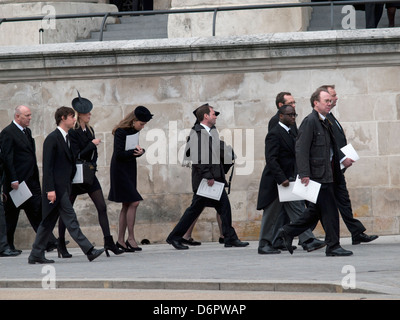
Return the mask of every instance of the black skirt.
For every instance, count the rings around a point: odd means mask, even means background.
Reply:
[[[95,175],[94,179],[93,184],[90,185],[86,184],[72,184],[72,188],[71,195],[79,195],[87,193],[89,194],[101,189],[101,185],[100,185],[99,181]]]

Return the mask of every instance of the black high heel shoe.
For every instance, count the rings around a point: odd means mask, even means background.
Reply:
[[[117,247],[121,249],[125,252],[133,252],[135,251],[130,249],[127,247],[123,247],[117,240],[116,245]]]
[[[142,251],[142,248],[138,247],[135,247],[131,246],[131,245],[128,240],[125,242],[125,243],[128,249],[133,250],[133,252],[136,251]]]
[[[66,244],[65,239],[60,239],[59,237],[57,247],[58,257],[59,258],[70,258],[73,256],[67,251],[66,247]]]
[[[104,237],[104,247],[107,257],[111,257],[110,256],[108,252],[109,250],[115,254],[116,255],[118,255],[124,253],[125,251],[118,248],[118,247],[114,242],[112,237],[111,235],[109,236]]]

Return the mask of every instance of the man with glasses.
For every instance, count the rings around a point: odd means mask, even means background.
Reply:
[[[300,201],[280,202],[277,185],[284,187],[289,187],[289,182],[294,180],[297,174],[295,154],[295,142],[296,134],[292,132],[292,127],[295,126],[295,120],[297,115],[293,106],[289,105],[283,105],[278,109],[279,120],[278,124],[268,132],[265,141],[265,151],[266,165],[262,174],[259,190],[257,208],[259,210],[263,210],[263,214],[260,232],[258,254],[277,254],[281,251],[273,247],[274,240],[276,234],[274,226],[276,225],[283,208],[291,220],[295,220],[301,216],[305,209],[305,201]],[[324,247],[325,243],[315,238],[310,229],[303,232],[299,237],[304,249],[309,252]]]
[[[370,236],[364,233],[366,229],[360,221],[354,218],[349,193],[347,189],[345,178],[343,173],[342,177],[335,190],[336,202],[342,218],[347,228],[350,232],[352,236],[352,244],[355,245],[364,242],[370,242],[378,238],[377,234]],[[344,173],[347,168],[351,166],[354,161],[346,156],[340,149],[348,144],[345,133],[339,122],[330,111],[327,116],[332,124],[333,133],[339,150],[339,158],[344,167],[343,172]],[[320,87],[325,89],[330,93],[332,101],[331,110],[335,107],[338,97],[335,89],[335,85],[325,85]]]
[[[277,125],[279,121],[279,109],[284,105],[289,105],[293,107],[295,110],[296,106],[296,103],[294,98],[290,92],[280,92],[276,97],[275,103],[278,110],[276,114],[271,118],[268,124],[268,131],[269,131]],[[295,122],[292,129],[295,131],[293,131],[297,136],[297,126]]]
[[[311,180],[315,181],[321,184],[320,190],[316,203],[309,203],[309,205],[300,218],[282,227],[279,234],[288,250],[292,254],[292,244],[293,238],[316,224],[320,219],[325,232],[326,252],[326,256],[347,256],[352,255],[351,251],[343,249],[340,245],[339,222],[339,215],[335,200],[335,188],[342,175],[338,154],[338,149],[332,131],[331,125],[328,119],[326,118],[331,109],[332,99],[328,91],[322,88],[318,88],[312,95],[310,100],[313,111],[302,122],[296,142],[296,162],[298,169],[298,173],[302,183],[307,186]]]

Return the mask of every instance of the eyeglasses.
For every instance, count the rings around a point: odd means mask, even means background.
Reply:
[[[291,117],[295,117],[295,118],[299,115],[295,113],[286,113],[288,114],[283,114]]]

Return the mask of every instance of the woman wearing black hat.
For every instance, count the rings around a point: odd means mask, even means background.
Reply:
[[[128,252],[140,251],[134,237],[134,227],[136,215],[136,211],[140,201],[143,199],[137,190],[137,169],[136,158],[142,156],[145,151],[138,145],[126,150],[126,143],[127,137],[138,133],[153,116],[148,109],[142,106],[138,106],[135,110],[130,113],[114,128],[112,132],[114,136],[114,149],[111,161],[110,170],[110,190],[108,198],[111,201],[122,203],[119,219],[119,228],[117,246]],[[125,242],[125,234],[127,228],[128,230],[128,238]]]
[[[78,97],[72,100],[72,106],[77,114],[76,118],[77,120],[73,129],[70,129],[68,135],[70,139],[71,150],[76,158],[90,162],[96,166],[98,156],[97,147],[102,140],[96,138],[93,128],[89,124],[91,113],[93,106],[90,100],[80,97],[78,91]],[[95,175],[93,184],[89,185],[85,184],[73,184],[70,198],[72,205],[78,195],[87,193],[92,200],[96,207],[98,214],[99,223],[103,232],[104,240],[104,246],[107,256],[109,257],[108,251],[112,251],[116,255],[123,253],[124,251],[119,249],[115,244],[111,235],[107,213],[107,208],[101,186]],[[71,257],[66,248],[65,243],[65,226],[60,218],[59,223],[59,244],[58,248],[59,256],[66,258]]]

